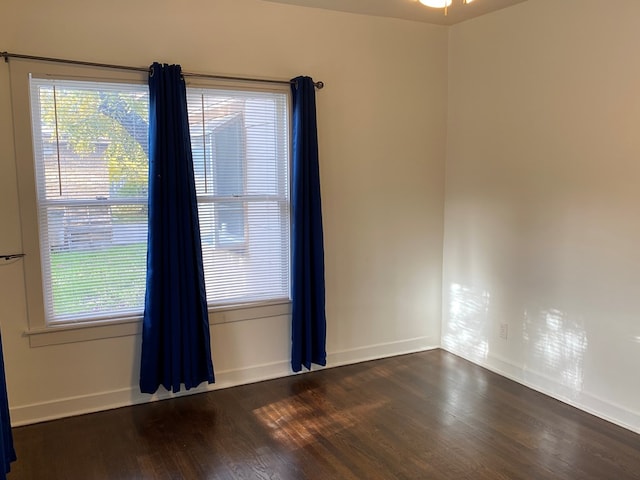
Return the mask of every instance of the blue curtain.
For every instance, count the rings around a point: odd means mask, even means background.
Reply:
[[[2,345],[2,341],[0,336],[0,456],[0,479],[6,480],[6,473],[10,472],[11,462],[16,461],[16,455],[14,450],[13,443],[7,394]]]
[[[149,118],[149,209],[146,293],[142,340],[140,388],[143,393],[154,393],[160,385],[177,393],[183,383],[187,390],[204,382],[214,383],[213,363],[211,359],[210,338],[198,214],[186,102],[186,88],[179,65],[161,65],[155,62],[151,67],[149,81],[150,107]]]
[[[293,371],[300,371],[303,364],[307,369],[311,369],[311,364],[326,365],[326,330],[323,233],[320,188],[315,97],[315,87],[312,79],[308,77],[298,77],[292,80],[293,113],[292,190],[292,356],[291,363]]]

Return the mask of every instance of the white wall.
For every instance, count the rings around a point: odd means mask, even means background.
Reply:
[[[450,31],[448,150],[447,155],[442,344],[445,348],[566,401],[640,432],[640,207],[640,63],[638,59],[640,4],[637,0],[533,0],[454,27]],[[500,324],[508,324],[507,340],[500,338]]]
[[[37,55],[140,66],[156,61],[182,64],[184,71],[282,78],[305,74],[327,83],[318,96],[322,191],[324,204],[329,364],[334,365],[437,346],[440,338],[444,168],[446,140],[447,29],[417,23],[294,7],[253,0],[124,1],[96,2],[69,0],[64,2],[7,0],[3,5],[0,50]],[[23,332],[28,328],[21,261],[0,267],[0,314],[10,403],[14,425],[146,400],[136,391],[140,336],[31,348]],[[289,318],[281,316],[212,326],[213,355],[219,387],[289,373]],[[7,64],[0,65],[0,254],[22,250]]]

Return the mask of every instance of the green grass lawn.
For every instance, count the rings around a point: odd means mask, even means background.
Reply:
[[[142,312],[144,303],[146,260],[146,243],[111,246],[103,248],[51,252],[51,272],[54,314],[56,318],[85,313],[89,315],[114,313],[120,311],[129,311],[136,308]]]

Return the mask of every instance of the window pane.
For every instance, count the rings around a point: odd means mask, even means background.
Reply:
[[[243,133],[243,115],[235,115],[213,129],[210,140],[212,145],[214,176],[215,194],[221,196],[243,195],[245,191],[245,159],[244,155],[245,141]]]
[[[261,300],[289,298],[289,227],[287,97],[286,93],[247,92],[207,89],[189,89],[188,96],[192,139],[206,280],[207,297],[210,304],[225,304]]]
[[[54,322],[93,319],[143,311],[146,260],[148,95],[144,86],[90,82],[32,79],[31,85],[34,139],[45,305],[47,321]]]
[[[228,247],[223,243],[214,241],[205,241],[203,236],[203,258],[205,265],[206,289],[209,303],[217,304],[234,303],[281,298],[287,298],[289,290],[289,274],[288,219],[286,215],[288,208],[277,201],[244,201],[239,207],[243,209],[247,219],[248,228],[246,234],[249,241],[241,246]],[[201,204],[199,209],[201,225],[216,225],[216,210],[222,205],[208,204]]]

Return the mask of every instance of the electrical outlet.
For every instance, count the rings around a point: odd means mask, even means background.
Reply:
[[[508,338],[508,324],[506,323],[501,323],[500,326],[499,337],[502,339],[507,340]]]

